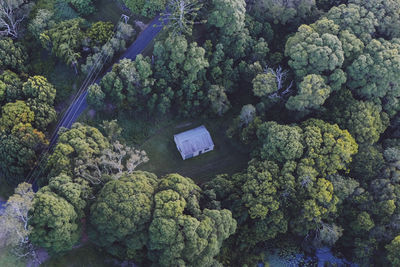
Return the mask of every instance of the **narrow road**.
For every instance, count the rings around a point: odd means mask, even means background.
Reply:
[[[162,17],[159,15],[153,19],[153,20],[144,31],[142,31],[138,37],[132,45],[120,56],[119,60],[126,58],[130,59],[135,60],[136,56],[142,52],[158,34],[162,29],[163,20],[167,20],[167,16]],[[52,137],[50,141],[49,148],[50,149],[55,145],[58,138],[58,132],[61,127],[70,128],[72,125],[87,107],[86,98],[88,94],[87,88],[90,86],[88,85],[82,93],[75,100],[69,107],[61,119],[60,122],[54,131],[55,134]],[[99,83],[102,77],[97,78],[94,83]],[[106,73],[112,70],[112,65],[107,69]]]
[[[0,215],[2,215],[5,209],[5,207],[6,201],[4,201],[0,200]]]

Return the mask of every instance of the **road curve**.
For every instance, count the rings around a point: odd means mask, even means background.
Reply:
[[[125,58],[135,60],[136,56],[142,52],[158,34],[162,29],[163,21],[168,20],[167,15],[162,16],[158,15],[152,21],[145,30],[142,31],[138,37],[134,42],[120,57],[118,61]],[[87,88],[90,86],[88,85],[85,89],[74,101],[68,108],[58,124],[50,141],[49,146],[49,150],[55,145],[58,138],[58,132],[61,127],[70,128],[72,125],[87,107],[86,98],[88,94]],[[103,75],[95,80],[94,83],[99,83]],[[111,71],[112,67],[111,65],[105,73]]]

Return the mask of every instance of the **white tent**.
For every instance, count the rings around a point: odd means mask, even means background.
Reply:
[[[179,151],[183,159],[183,160],[191,158],[199,155],[206,152],[212,151],[214,148],[214,144],[209,133],[203,124],[202,126],[193,129],[174,135],[174,140]]]

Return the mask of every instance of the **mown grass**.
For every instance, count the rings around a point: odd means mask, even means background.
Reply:
[[[26,266],[26,264],[25,260],[21,259],[18,259],[15,255],[11,253],[9,248],[5,247],[1,248],[0,249],[0,266],[3,267],[22,267]]]
[[[8,184],[7,183],[4,179],[0,179],[0,200],[6,200],[13,194],[14,190],[14,188]]]
[[[212,120],[193,120],[177,121],[166,127],[161,129],[142,144],[141,148],[146,151],[150,159],[148,163],[141,165],[138,169],[153,172],[160,176],[170,173],[177,173],[192,178],[199,184],[207,181],[211,179],[217,174],[226,173],[231,174],[243,170],[246,166],[249,159],[248,152],[241,147],[234,144],[226,137],[225,132],[227,128],[226,120],[220,119]],[[177,149],[173,138],[174,134],[199,126],[204,124],[210,133],[215,145],[214,150],[193,158],[183,161]]]
[[[113,262],[113,259],[107,254],[98,250],[92,245],[86,245],[86,246],[74,249],[64,254],[52,257],[48,260],[39,266],[44,267],[90,267],[94,266],[97,267],[113,267],[120,266]]]
[[[170,173],[177,173],[192,178],[199,184],[207,181],[211,179],[217,174],[226,173],[231,174],[245,169],[250,158],[248,149],[240,144],[237,144],[227,137],[225,133],[231,122],[231,115],[218,118],[206,119],[199,118],[182,120],[182,119],[166,116],[158,118],[145,118],[131,115],[127,112],[121,112],[118,116],[99,114],[91,120],[87,114],[80,117],[79,121],[98,127],[103,120],[116,119],[123,130],[121,139],[128,144],[142,149],[146,151],[150,159],[148,162],[138,167],[138,169],[152,172],[160,176]],[[187,160],[183,161],[174,143],[173,135],[201,125],[205,125],[210,133],[215,145],[215,150]]]

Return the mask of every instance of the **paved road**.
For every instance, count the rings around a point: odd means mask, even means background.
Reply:
[[[138,37],[135,41],[124,53],[119,59],[120,60],[126,58],[134,60],[138,54],[140,54],[149,44],[157,35],[162,29],[162,24],[163,20],[167,20],[167,16],[161,17],[159,14],[149,25]],[[57,140],[60,127],[70,128],[80,115],[87,107],[86,97],[87,97],[88,92],[86,87],[85,89],[81,94],[68,108],[55,130],[55,133],[51,139],[49,147],[51,149],[55,144]],[[102,77],[101,75],[94,83],[99,83]],[[106,73],[112,70],[112,65],[107,69]]]
[[[0,201],[0,215],[2,215],[4,211],[5,207],[6,201]]]

